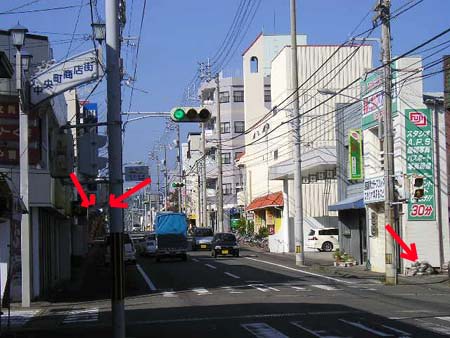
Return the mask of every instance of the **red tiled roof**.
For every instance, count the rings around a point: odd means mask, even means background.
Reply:
[[[265,208],[270,207],[278,206],[282,206],[284,205],[283,200],[283,195],[281,191],[262,196],[255,199],[246,207],[246,211],[248,211]]]

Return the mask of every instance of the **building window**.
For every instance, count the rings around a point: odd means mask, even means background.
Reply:
[[[222,164],[230,164],[231,162],[231,157],[230,153],[222,153]]]
[[[231,195],[232,193],[232,183],[224,183],[223,185],[222,183],[223,194],[226,195]]]
[[[206,188],[209,189],[216,189],[217,184],[217,180],[216,179],[208,178],[206,181]]]
[[[207,157],[208,156],[213,160],[215,160],[216,149],[217,148],[213,147],[206,150]]]
[[[235,152],[234,154],[234,158],[235,160],[240,157],[243,153],[244,152]]]
[[[245,130],[245,125],[244,121],[235,121],[234,124],[234,132],[237,133],[243,133]]]
[[[230,122],[222,122],[221,125],[221,134],[231,133],[230,132]]]
[[[265,89],[264,92],[264,102],[271,102],[271,90],[269,89]]]
[[[208,130],[213,130],[215,129],[216,119],[215,117],[212,117],[210,120],[205,123],[205,129]]]
[[[241,183],[236,183],[235,187],[236,189],[236,193],[239,193],[237,192],[243,191],[243,187]]]
[[[274,150],[273,155],[273,159],[276,160],[278,159],[278,150]]]
[[[222,103],[228,103],[230,100],[230,95],[228,91],[224,92],[220,92],[219,97],[219,102]]]
[[[258,58],[256,56],[252,56],[250,59],[250,72],[253,73],[258,73]]]
[[[234,91],[233,92],[233,98],[234,102],[244,102],[244,91],[242,90],[236,90]]]
[[[310,174],[309,177],[309,181],[310,183],[314,183],[317,182],[317,176],[314,174]]]

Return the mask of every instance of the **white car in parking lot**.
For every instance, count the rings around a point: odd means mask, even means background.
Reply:
[[[322,228],[318,229],[311,229],[311,230],[308,236],[308,247],[311,248],[316,249],[320,251],[324,251],[329,252],[334,250],[339,249],[339,230],[336,228]]]

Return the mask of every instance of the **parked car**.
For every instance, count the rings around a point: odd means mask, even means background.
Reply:
[[[316,249],[320,251],[324,251],[329,252],[334,250],[339,249],[339,230],[336,228],[323,228],[319,229],[311,229],[311,230],[308,236],[308,247],[311,248]]]
[[[156,234],[152,233],[145,238],[145,246],[142,254],[145,256],[152,256],[156,255],[157,248],[156,241]]]
[[[134,247],[134,245],[128,233],[124,233],[123,235],[124,247],[123,259],[126,264],[136,264],[136,251]],[[106,247],[105,252],[105,265],[109,265],[111,262],[111,239],[110,235],[107,235],[106,238],[105,243]]]
[[[194,251],[198,249],[204,249],[211,250],[211,244],[213,237],[213,232],[212,228],[206,227],[198,227],[193,230],[192,241],[192,248]]]
[[[239,247],[235,235],[231,233],[216,233],[213,238],[211,244],[211,255],[216,258],[219,255],[232,255],[239,258]]]

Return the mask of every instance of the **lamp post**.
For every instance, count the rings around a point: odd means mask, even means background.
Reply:
[[[28,116],[26,110],[25,97],[22,84],[22,74],[25,68],[22,66],[29,67],[30,54],[26,53],[22,54],[22,50],[25,40],[25,35],[28,29],[18,24],[9,30],[13,44],[16,48],[16,88],[18,93],[19,105],[19,156],[20,160],[19,164],[20,172],[20,194],[26,210],[22,215],[21,222],[21,271],[22,275],[21,286],[22,307],[30,307],[31,303],[31,244],[30,237],[31,233],[30,228],[29,188],[29,169],[28,146]]]

